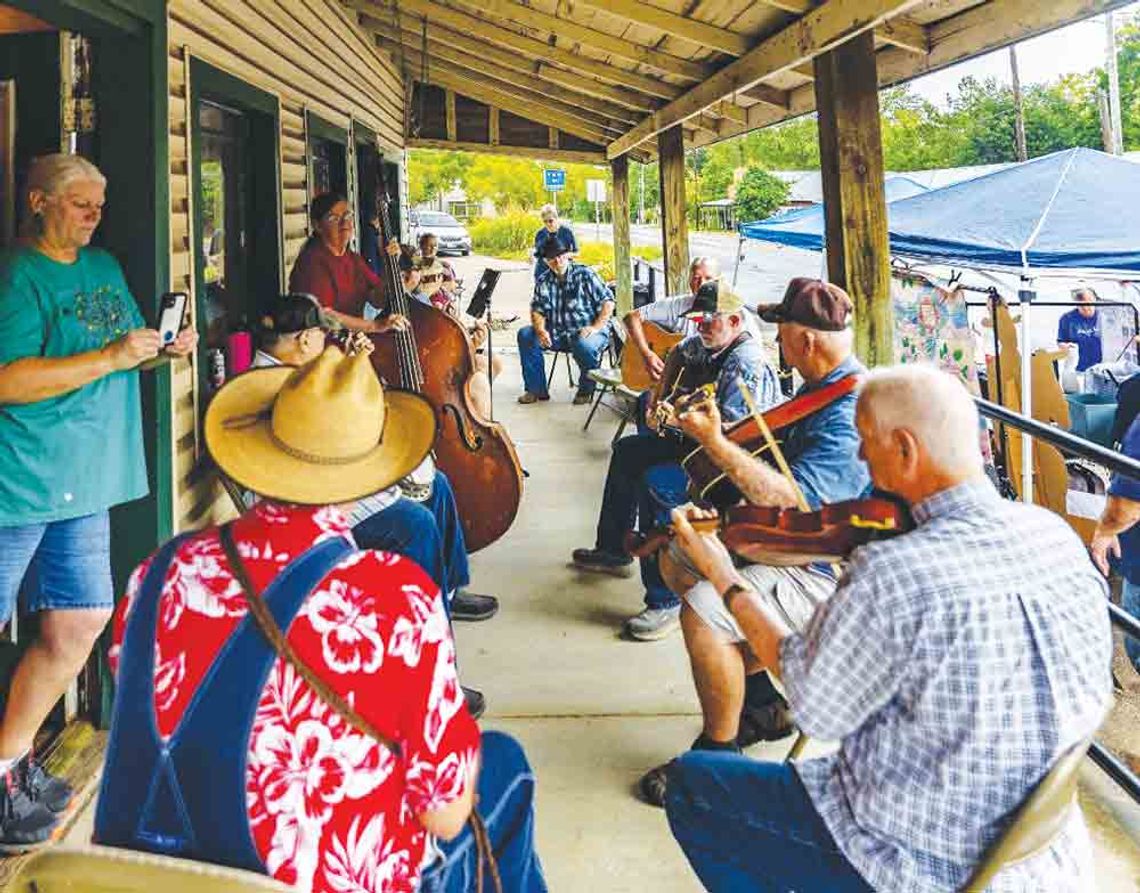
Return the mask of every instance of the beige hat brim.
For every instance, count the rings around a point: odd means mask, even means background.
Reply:
[[[226,475],[242,487],[275,501],[309,505],[335,504],[354,501],[391,486],[414,470],[429,453],[436,435],[436,419],[431,403],[418,394],[395,390],[385,390],[386,416],[381,444],[363,458],[345,464],[318,464],[291,456],[276,445],[270,430],[270,413],[275,397],[296,369],[286,366],[251,370],[231,380],[212,399],[205,418],[206,444],[215,462]],[[242,426],[233,426],[232,419],[257,418]]]

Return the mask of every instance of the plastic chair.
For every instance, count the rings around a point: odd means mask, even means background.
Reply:
[[[1061,755],[1046,775],[1015,810],[1007,827],[987,848],[967,881],[960,889],[960,893],[981,893],[1003,867],[1026,858],[1048,847],[1062,830],[1071,809],[1075,804],[1078,772],[1091,742],[1085,739]]]
[[[30,856],[6,889],[18,893],[155,893],[216,893],[221,890],[257,893],[287,893],[294,888],[260,874],[205,863],[107,847],[74,847],[57,845]]]

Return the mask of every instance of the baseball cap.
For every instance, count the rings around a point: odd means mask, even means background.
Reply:
[[[761,305],[757,309],[758,315],[765,321],[771,323],[791,322],[822,331],[842,331],[847,327],[853,308],[852,301],[845,291],[837,285],[806,277],[796,277],[789,282],[782,303]]]
[[[561,239],[553,238],[545,242],[542,249],[542,258],[549,260],[571,251],[570,247],[564,243]]]
[[[682,315],[687,318],[709,314],[731,314],[743,309],[745,305],[741,297],[732,289],[724,278],[720,277],[716,279],[707,281],[700,286],[695,296],[692,307]]]

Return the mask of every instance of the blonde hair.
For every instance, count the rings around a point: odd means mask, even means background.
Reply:
[[[979,441],[979,417],[974,401],[960,379],[931,365],[909,364],[872,369],[867,375],[860,389],[857,410],[880,436],[901,429],[909,430],[927,452],[935,466],[949,474],[970,474],[982,471],[983,461]]]
[[[95,164],[81,156],[62,153],[53,153],[33,158],[28,167],[25,183],[24,192],[28,215],[24,226],[34,228],[37,224],[38,216],[32,208],[31,196],[38,191],[46,196],[56,196],[64,191],[72,184],[78,182],[94,182],[106,187],[106,178]]]

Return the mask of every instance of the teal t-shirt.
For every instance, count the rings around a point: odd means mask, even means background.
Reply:
[[[78,518],[145,495],[148,491],[142,434],[138,371],[111,373],[70,393],[28,404],[0,404],[0,527]],[[96,350],[145,323],[115,257],[100,249],[81,249],[76,263],[60,263],[29,247],[19,247],[0,253],[0,365],[29,357],[64,357]]]

